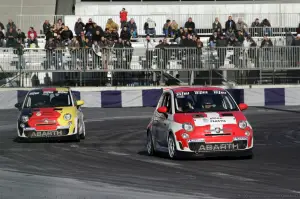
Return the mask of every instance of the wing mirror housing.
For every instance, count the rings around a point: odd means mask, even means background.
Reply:
[[[16,108],[20,111],[22,108],[22,103],[17,103],[15,104],[15,108]]]
[[[84,105],[84,101],[83,100],[79,100],[77,101],[76,102],[76,106],[80,106]]]
[[[167,107],[163,106],[164,107],[160,107],[156,110],[160,113],[164,113],[163,114],[167,113]]]
[[[238,105],[240,110],[243,111],[247,109],[248,109],[248,105],[243,103],[242,103]]]

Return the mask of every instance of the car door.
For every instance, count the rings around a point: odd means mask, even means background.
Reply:
[[[158,120],[158,125],[157,131],[158,141],[161,146],[166,147],[167,147],[168,144],[167,139],[169,131],[169,127],[172,121],[172,116],[173,112],[172,105],[172,96],[170,92],[167,92],[166,94],[163,102],[163,106],[167,107],[167,111],[168,110],[166,114],[162,114],[161,118],[162,119]]]
[[[158,139],[158,134],[159,124],[158,120],[159,122],[162,119],[163,115],[164,114],[162,114],[157,111],[158,108],[163,106],[165,98],[166,93],[163,93],[160,98],[157,106],[154,112],[152,122],[152,128],[151,130],[154,141],[154,143],[157,143]]]

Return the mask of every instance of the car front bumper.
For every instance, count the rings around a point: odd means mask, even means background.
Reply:
[[[222,153],[243,152],[248,151],[253,148],[253,137],[244,137],[244,139],[238,139],[234,140],[231,142],[210,142],[208,143],[203,140],[205,139],[201,139],[191,140],[189,141],[187,146],[182,143],[181,141],[177,141],[177,150],[183,152],[187,152],[199,154],[212,154],[216,153],[218,154]]]
[[[71,136],[75,136],[77,132],[76,133],[75,128],[73,132],[70,132],[70,127],[68,126],[57,126],[56,129],[43,129],[29,128],[24,128],[21,134],[19,133],[18,137],[24,139],[48,139],[63,138],[67,138]]]

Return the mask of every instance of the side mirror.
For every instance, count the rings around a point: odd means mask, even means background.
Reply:
[[[238,105],[241,111],[243,111],[247,109],[248,107],[248,105],[243,103],[242,103]]]
[[[160,113],[167,113],[167,107],[162,106],[164,107],[160,107],[156,110]]]
[[[15,109],[16,107],[19,111],[20,109],[21,111],[22,103],[16,103],[15,105]]]
[[[84,101],[83,100],[79,100],[77,101],[76,102],[76,106],[80,106],[84,105]]]

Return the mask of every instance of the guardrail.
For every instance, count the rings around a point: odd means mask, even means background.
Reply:
[[[196,84],[223,85],[232,85],[262,84],[266,83],[277,84],[285,84],[289,83],[300,84],[300,47],[292,47],[267,47],[263,48],[255,47],[251,48],[237,47],[223,47],[213,48],[209,47],[199,48],[167,47],[169,48],[103,48],[96,52],[94,48],[62,49],[51,50],[35,49],[0,49],[0,66],[1,72],[0,79],[5,79],[6,82],[0,82],[1,87],[22,86],[28,87],[40,85],[101,86],[147,86]],[[182,76],[177,77],[178,74]]]
[[[109,72],[152,71],[172,70],[175,71],[198,71],[219,70],[283,70],[300,69],[300,47],[291,46],[285,47],[252,47],[248,48],[242,47],[214,47],[193,48],[173,47],[161,48],[103,48],[96,52],[94,48],[71,48],[51,50],[39,49],[22,49],[0,48],[0,65],[5,72],[17,72],[20,70],[28,72],[43,72],[47,71],[52,72]]]
[[[236,23],[240,17],[250,28],[253,21],[254,22],[256,18],[259,18],[261,23],[265,19],[269,20],[271,27],[274,27],[275,30],[271,32],[285,32],[283,31],[279,31],[275,28],[293,28],[291,32],[296,32],[296,28],[298,27],[300,19],[300,15],[297,13],[238,13],[233,15],[229,13],[227,14],[168,14],[138,15],[129,15],[128,18],[134,18],[137,26],[137,31],[140,36],[145,34],[144,28],[144,24],[148,18],[152,18],[156,23],[156,30],[157,34],[161,34],[164,25],[167,19],[174,20],[177,22],[179,27],[183,26],[189,17],[192,17],[195,24],[196,29],[199,34],[207,33],[211,33],[212,28],[212,24],[217,16],[218,17],[223,28],[225,28],[225,23],[227,20],[229,15],[232,15]],[[74,26],[78,18],[82,18],[82,19],[85,24],[88,20],[90,18],[104,29],[109,18],[112,18],[116,23],[120,25],[119,19],[119,15],[100,15],[96,16],[56,15],[22,15],[12,16],[8,17],[6,15],[2,17],[3,19],[10,18],[14,20],[18,28],[20,28],[26,32],[32,25],[39,33],[43,28],[43,24],[45,20],[50,20],[51,25],[59,19],[62,19],[65,25],[69,26],[72,31],[74,31]],[[5,20],[2,20],[2,23],[6,24]]]

